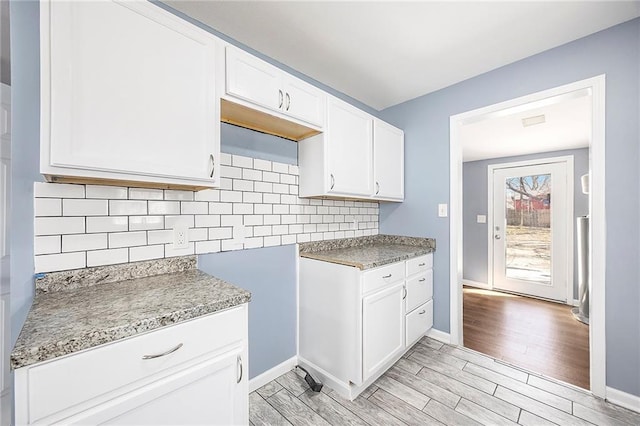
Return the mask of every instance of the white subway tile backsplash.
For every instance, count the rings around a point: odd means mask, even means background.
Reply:
[[[131,247],[134,246],[143,246],[147,244],[147,233],[144,231],[138,231],[136,232],[132,232],[112,233],[108,235],[109,248]]]
[[[149,230],[160,229],[164,229],[164,216],[130,216],[129,219],[129,231]]]
[[[202,190],[195,193],[195,195],[194,199],[197,201],[219,201],[220,197],[220,190],[218,189],[205,189],[207,190]]]
[[[234,192],[235,191],[253,191],[254,182],[253,181],[238,179],[234,179],[232,184]]]
[[[116,216],[123,215],[127,216],[134,215],[147,215],[147,201],[129,200],[109,200],[109,216]]]
[[[131,247],[129,250],[129,261],[131,262],[147,260],[164,258],[164,245],[160,244],[161,245],[152,245],[137,247]]]
[[[232,165],[236,167],[247,168],[251,169],[252,168],[253,168],[254,159],[253,158],[237,155],[233,155],[232,158]]]
[[[85,234],[63,235],[62,238],[62,252],[70,252],[94,250],[107,248],[107,236],[106,232],[101,234]]]
[[[166,190],[88,185],[75,185],[40,183],[35,184],[35,248],[37,269],[41,272],[186,255],[255,248],[361,235],[373,235],[378,233],[378,203],[335,200],[305,199],[298,198],[298,166],[239,156],[222,154],[219,163],[222,173],[221,188],[198,191]],[[185,226],[189,231],[189,243],[187,249],[173,249],[173,230],[174,226]]]
[[[211,214],[209,215],[195,215],[195,228],[203,228],[220,227],[220,215]]]
[[[159,189],[135,188],[129,188],[129,194],[128,198],[134,200],[132,199],[149,200],[164,200],[164,194],[163,190]]]
[[[223,190],[220,195],[220,201],[223,202],[242,202],[242,193],[238,192]]]
[[[195,243],[195,248],[196,254],[200,254],[209,253],[219,252],[221,245],[219,240],[210,240],[206,241],[199,241]]]
[[[86,267],[86,257],[85,252],[75,252],[71,253],[54,254],[44,255],[39,255],[35,257],[35,273],[46,272],[62,271],[64,270],[77,269]]]
[[[209,208],[208,202],[199,202],[195,201],[191,202],[186,202],[182,201],[181,204],[181,214],[208,214],[208,206]]]
[[[175,215],[180,214],[180,201],[148,201],[148,214],[153,215]]]
[[[166,230],[149,231],[147,232],[148,242],[149,245],[158,244],[164,244],[169,243],[173,241],[173,230],[170,229]]]
[[[34,251],[36,255],[47,254],[53,254],[61,252],[61,236],[57,235],[52,236],[45,236],[35,237],[34,244]]]
[[[86,198],[101,199],[127,199],[127,192],[128,192],[126,187],[109,186],[93,185],[87,185],[85,189],[85,194]]]
[[[35,217],[53,216],[62,216],[62,200],[54,198],[36,198],[34,205]]]
[[[258,159],[254,159],[253,164],[253,168],[259,170],[267,171],[271,171],[272,169],[272,165],[271,167],[272,162],[266,160]]]
[[[192,201],[194,198],[194,191],[176,190],[164,190],[164,200],[185,201]]]
[[[232,238],[232,234],[233,228],[231,227],[221,227],[219,228],[212,228],[208,230],[208,236],[209,240],[219,240],[228,239]]]
[[[109,200],[77,199],[63,199],[62,210],[64,216],[104,216],[109,214],[108,206]]]
[[[259,181],[263,180],[262,179],[262,171],[251,169],[242,169],[242,178],[246,180]]]
[[[65,184],[54,184],[42,182],[34,182],[34,196],[37,198],[85,198],[85,185]]]
[[[86,261],[87,267],[107,265],[114,264],[126,263],[129,261],[128,256],[128,248],[119,248],[117,249],[113,249],[90,251],[86,251]]]
[[[227,153],[221,153],[220,158],[220,164],[225,165],[231,165],[232,163],[232,155]]]
[[[124,231],[128,230],[128,222],[129,218],[125,216],[107,216],[103,217],[86,217],[86,233],[109,232],[115,232]]]
[[[47,235],[76,234],[80,234],[85,232],[85,217],[35,217],[34,232],[36,236]]]

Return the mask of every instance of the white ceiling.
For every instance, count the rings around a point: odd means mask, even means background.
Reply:
[[[590,145],[592,116],[591,111],[591,95],[583,95],[578,97],[561,97],[550,100],[551,104],[522,111],[520,107],[517,112],[504,111],[498,114],[493,114],[485,119],[461,127],[460,133],[464,162],[569,149],[584,148]],[[524,128],[522,122],[523,118],[537,116],[544,114],[546,122]]]
[[[406,101],[631,19],[640,16],[640,1],[492,1],[332,1],[244,1],[164,0],[167,4],[266,55],[303,73],[378,110]]]

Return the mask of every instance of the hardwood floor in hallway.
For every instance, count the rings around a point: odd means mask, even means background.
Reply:
[[[516,295],[465,287],[463,305],[464,346],[495,358],[588,390],[590,382],[589,371],[589,327],[573,318],[570,306]]]

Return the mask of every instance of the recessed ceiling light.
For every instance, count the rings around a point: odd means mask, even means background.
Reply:
[[[545,123],[545,115],[537,115],[539,116],[535,116],[524,118],[522,120],[523,127],[527,127],[539,124]]]

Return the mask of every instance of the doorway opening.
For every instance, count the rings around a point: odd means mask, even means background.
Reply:
[[[604,287],[605,243],[604,226],[604,87],[605,79],[603,75],[596,77],[471,111],[451,117],[451,231],[450,235],[451,265],[451,332],[450,337],[453,344],[462,345],[464,341],[463,327],[464,323],[463,312],[463,299],[466,295],[463,287],[465,266],[463,252],[466,254],[463,238],[463,222],[463,152],[463,139],[465,126],[528,112],[534,112],[538,109],[555,105],[563,101],[580,99],[587,101],[591,119],[589,126],[589,154],[588,171],[590,178],[590,190],[587,203],[589,217],[589,265],[590,277],[588,286],[591,297],[589,305],[590,317],[590,326],[588,330],[589,388],[595,396],[605,397]],[[563,301],[571,304],[579,297],[573,294],[574,285],[569,280],[569,274],[562,273],[566,278],[565,297],[555,292],[553,297],[536,295],[541,297]],[[484,214],[477,214],[477,223],[485,223],[485,238],[495,238],[495,228]],[[505,276],[530,283],[536,280],[522,280],[522,276],[512,276],[526,269],[521,263],[518,268],[509,268],[504,265]],[[543,265],[539,264],[537,272],[531,272],[540,281],[544,279]],[[545,123],[544,114],[532,115],[533,121]],[[569,258],[563,262],[573,271],[573,260]],[[542,204],[537,206],[540,211],[544,203],[544,195],[536,194]],[[571,223],[567,228],[567,234],[572,234],[575,224]],[[483,291],[493,288],[486,278]],[[524,179],[538,173],[511,177]],[[523,155],[519,153],[508,153],[499,157]],[[515,204],[527,204],[523,197],[522,203],[514,203],[512,210],[517,211]],[[548,353],[548,363],[553,361],[553,353]],[[553,262],[552,258],[549,274],[553,274]],[[503,300],[517,298],[507,295]],[[559,196],[550,195],[556,202]],[[482,251],[489,251],[486,244]],[[534,154],[531,150],[522,154]],[[508,210],[503,203],[500,208]],[[498,233],[501,239],[506,234]],[[573,250],[573,235],[570,243]],[[511,202],[520,200],[516,196]],[[528,182],[522,181],[524,187]],[[552,243],[550,251],[554,250]]]

